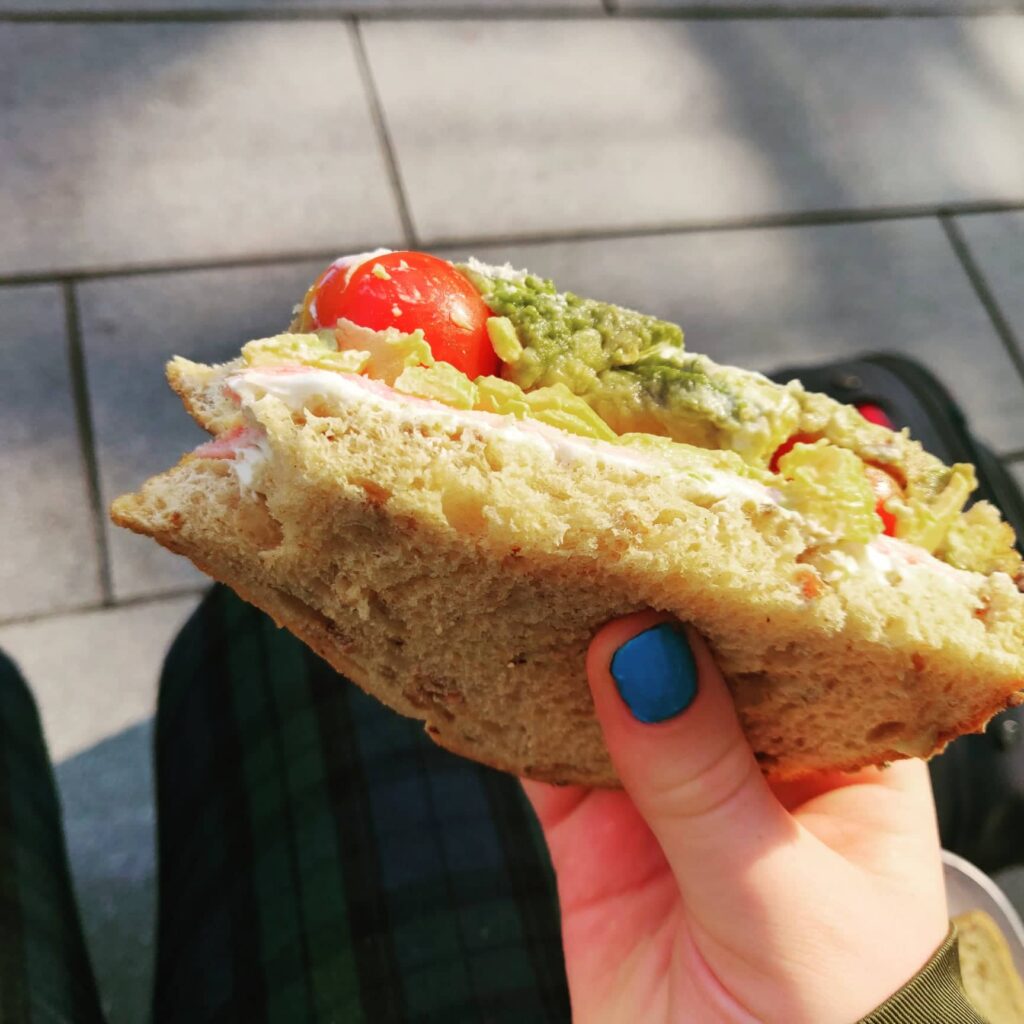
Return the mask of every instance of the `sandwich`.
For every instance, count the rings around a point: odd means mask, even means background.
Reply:
[[[205,365],[176,357],[166,367],[170,385],[211,439],[111,507],[113,522],[154,538],[268,613],[354,682],[401,714],[419,718],[434,741],[457,753],[528,778],[601,786],[618,783],[591,706],[584,666],[587,644],[601,623],[639,609],[658,608],[692,624],[706,637],[730,686],[743,727],[765,774],[779,779],[932,755],[1020,699],[1024,678],[1024,574],[1011,529],[985,501],[966,506],[977,481],[970,464],[944,465],[913,440],[793,381],[784,385],[688,351],[679,326],[638,312],[565,292],[529,272],[469,260],[458,265],[423,253],[379,251],[338,259],[313,283],[285,332],[250,342],[226,365]]]

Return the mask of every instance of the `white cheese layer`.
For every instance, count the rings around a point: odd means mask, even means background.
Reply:
[[[816,563],[826,581],[835,585],[845,577],[861,576],[880,586],[892,586],[923,595],[946,591],[952,599],[963,599],[965,593],[976,595],[988,579],[982,574],[955,568],[937,558],[918,546],[885,535],[874,538],[869,544],[840,544],[822,553]]]
[[[561,464],[570,464],[582,461],[614,465],[646,474],[679,478],[680,486],[695,496],[716,501],[732,498],[764,505],[778,505],[775,493],[760,483],[710,466],[699,466],[688,472],[669,465],[655,453],[576,436],[538,422],[479,411],[457,410],[440,403],[405,395],[369,378],[306,367],[291,366],[276,368],[252,368],[231,376],[226,383],[246,408],[269,396],[282,402],[293,412],[302,411],[317,399],[340,404],[367,403],[380,407],[398,408],[403,419],[423,425],[432,425],[449,432],[468,428],[549,454]]]
[[[255,443],[236,450],[234,458],[231,462],[231,467],[235,474],[241,487],[247,491],[251,490],[256,472],[269,456],[269,446],[265,437]]]

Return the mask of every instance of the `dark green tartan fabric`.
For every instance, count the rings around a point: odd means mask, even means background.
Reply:
[[[449,755],[427,740],[420,725],[382,708],[256,610],[219,586],[212,590],[176,641],[164,666],[156,731],[159,849],[159,925],[154,1020],[163,1022],[268,1024],[426,1022],[542,1024],[570,1019],[553,878],[542,837],[515,779]]]
[[[34,701],[14,664],[0,652],[0,1024],[99,1024],[103,1019],[72,891],[55,784]]]
[[[449,755],[430,743],[417,723],[395,716],[340,677],[299,642],[220,586],[210,592],[174,643],[163,671],[156,734],[159,847],[159,923],[153,1024],[385,1024],[403,1022],[546,1024],[570,1019],[553,879],[542,838],[516,780]],[[71,885],[55,785],[34,702],[15,666],[0,652],[0,1024],[104,1024]],[[979,1020],[962,995],[952,936],[924,970],[869,1017],[873,1020]]]

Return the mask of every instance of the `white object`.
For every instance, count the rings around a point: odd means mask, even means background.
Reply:
[[[993,880],[973,864],[957,855],[943,849],[942,854],[946,890],[950,917],[973,910],[981,910],[987,913],[998,925],[1009,945],[1016,969],[1024,978],[1024,926],[1018,913],[1005,894]]]

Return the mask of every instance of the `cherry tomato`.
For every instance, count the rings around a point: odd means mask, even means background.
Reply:
[[[391,326],[408,333],[421,328],[436,360],[448,362],[471,378],[498,373],[499,361],[487,334],[486,322],[492,313],[470,281],[447,261],[420,252],[398,251],[375,257],[355,267],[333,265],[327,268],[307,294],[302,316],[304,328],[331,327],[343,318],[377,331]]]
[[[796,434],[791,437],[778,448],[773,455],[770,461],[769,467],[772,473],[779,473],[779,462],[781,458],[790,452],[797,443],[813,444],[819,439],[819,435],[801,434]]]
[[[865,472],[876,499],[876,512],[882,520],[884,533],[889,536],[895,536],[896,528],[896,517],[885,508],[885,501],[894,496],[902,496],[902,488],[889,472],[878,466],[870,464],[865,464]]]

